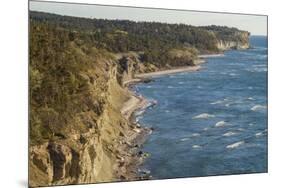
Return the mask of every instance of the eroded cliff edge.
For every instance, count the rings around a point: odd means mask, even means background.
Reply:
[[[127,88],[122,86],[123,79],[129,79],[132,72],[128,72],[130,65],[126,66],[124,70],[118,65],[119,59],[106,52],[99,52],[99,57],[92,54],[87,54],[79,49],[75,44],[71,43],[68,49],[72,54],[80,56],[80,63],[87,63],[87,61],[94,64],[89,66],[85,69],[75,70],[77,75],[73,77],[70,69],[60,71],[69,71],[69,75],[65,75],[63,79],[66,85],[69,82],[84,82],[76,85],[75,91],[59,91],[53,95],[49,93],[46,100],[58,97],[66,103],[63,109],[57,109],[50,104],[41,105],[32,100],[34,106],[31,106],[31,119],[32,123],[31,132],[32,139],[30,149],[30,161],[29,178],[31,186],[37,186],[100,182],[117,181],[124,179],[134,179],[130,166],[134,162],[134,158],[138,157],[136,152],[137,148],[135,147],[136,137],[144,131],[135,124],[128,120],[132,112],[122,112],[122,108],[125,102],[134,96]],[[138,108],[140,101],[136,98],[136,104],[131,108]],[[35,89],[31,95],[37,96]],[[61,63],[69,63],[63,59]],[[60,99],[56,99],[57,107]],[[59,95],[69,95],[68,97]],[[41,107],[33,108],[38,105]],[[49,90],[44,92],[53,92]],[[52,102],[46,101],[47,104]],[[52,90],[55,88],[48,88]]]
[[[30,135],[29,181],[30,186],[37,186],[104,182],[137,179],[135,166],[138,162],[139,154],[138,155],[139,138],[144,136],[146,130],[130,120],[131,113],[143,104],[142,100],[129,91],[126,83],[133,79],[135,73],[144,73],[184,66],[194,66],[198,53],[215,53],[232,48],[243,49],[249,47],[247,32],[213,26],[209,28],[200,29],[179,25],[140,23],[149,28],[138,34],[141,30],[134,31],[122,26],[125,22],[105,21],[67,17],[42,13],[33,15],[30,31]],[[124,105],[132,100],[132,107],[124,109]],[[153,36],[159,36],[162,28],[161,38],[152,41]],[[172,41],[170,37],[177,37],[180,35],[176,42]],[[144,33],[151,38],[142,39]],[[87,23],[81,29],[80,22]],[[162,32],[168,30],[169,36]],[[130,32],[135,32],[133,36],[130,36]],[[108,28],[112,24],[117,26]],[[192,34],[195,30],[197,34]],[[134,36],[133,40],[128,40]]]

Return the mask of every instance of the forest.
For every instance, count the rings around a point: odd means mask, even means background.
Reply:
[[[218,52],[217,43],[218,40],[243,40],[234,34],[240,30],[235,28],[231,28],[219,26],[195,27],[190,25],[161,23],[157,22],[137,22],[126,20],[113,20],[99,19],[81,18],[66,16],[62,16],[54,14],[38,12],[31,12],[30,15],[31,23],[36,24],[47,25],[47,27],[54,27],[63,30],[68,33],[69,40],[87,44],[95,47],[99,49],[104,49],[110,52],[117,53],[132,51],[141,52],[142,56],[142,61],[152,63],[161,67],[163,63],[168,63],[173,61],[168,54],[171,49],[186,49],[196,56],[198,52],[201,53],[214,53]],[[188,63],[189,61],[183,60]],[[180,63],[181,65],[185,63]]]
[[[181,24],[172,24],[153,22],[137,22],[126,20],[112,20],[81,18],[30,11],[30,48],[29,52],[30,60],[29,68],[30,72],[30,91],[31,115],[30,119],[31,125],[31,143],[34,144],[42,142],[51,138],[64,138],[65,125],[73,123],[72,115],[81,112],[85,112],[90,105],[98,116],[102,109],[103,99],[98,95],[92,98],[89,97],[93,91],[89,87],[89,80],[85,79],[85,75],[90,75],[90,82],[95,84],[95,79],[108,79],[95,71],[95,74],[89,73],[89,70],[97,70],[97,63],[101,58],[114,59],[113,54],[124,53],[132,51],[139,53],[139,61],[145,65],[153,64],[153,66],[160,68],[193,65],[196,58],[199,53],[217,53],[219,51],[216,45],[218,40],[243,40],[236,34],[239,30],[232,28],[217,26],[197,27]],[[87,126],[78,127],[76,122],[73,129],[83,130],[87,131]],[[106,87],[101,87],[100,90],[106,90]],[[121,60],[118,66],[122,68]]]

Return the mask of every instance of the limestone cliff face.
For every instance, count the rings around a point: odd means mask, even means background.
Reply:
[[[97,88],[104,88],[98,95],[103,96],[105,102],[100,104],[99,110],[100,114],[98,116],[90,110],[80,114],[88,123],[89,129],[82,133],[78,131],[70,131],[66,138],[46,142],[40,145],[30,146],[30,165],[29,174],[30,186],[34,187],[39,186],[83,183],[104,182],[120,180],[116,173],[120,160],[122,160],[126,154],[121,151],[122,148],[126,147],[125,138],[128,134],[131,125],[121,114],[120,109],[123,103],[129,98],[129,94],[126,88],[121,87],[117,80],[118,72],[116,62],[109,60],[100,60],[101,67],[104,67],[103,73],[98,76],[107,78],[92,84],[90,81],[90,75],[84,75],[85,79],[89,79],[88,87]]]
[[[249,32],[239,31],[240,32],[235,32],[235,33],[231,38],[227,39],[222,39],[218,37],[217,44],[217,48],[222,51],[223,51],[231,49],[248,49],[250,47],[249,42],[249,37],[250,33]]]

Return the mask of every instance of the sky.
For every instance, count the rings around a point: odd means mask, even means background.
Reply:
[[[238,14],[216,13],[210,12],[188,11],[176,10],[156,9],[142,8],[110,6],[95,5],[83,4],[78,4],[62,3],[50,2],[30,1],[30,10],[46,12],[70,16],[92,18],[113,19],[117,19],[121,20],[123,19],[135,21],[150,21],[168,23],[179,23],[197,26],[216,25],[232,27],[235,27],[239,29],[249,31],[253,35],[267,35],[267,17],[263,15],[252,15]]]

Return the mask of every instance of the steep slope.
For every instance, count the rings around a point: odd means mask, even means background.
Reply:
[[[39,186],[116,181],[137,179],[135,169],[136,165],[141,162],[142,155],[138,153],[138,149],[145,135],[150,131],[129,120],[134,110],[146,104],[145,100],[131,93],[126,86],[134,77],[135,73],[150,72],[184,66],[193,66],[198,54],[203,52],[214,53],[231,48],[245,48],[248,44],[248,35],[244,32],[233,29],[223,28],[207,28],[203,29],[185,25],[123,21],[97,20],[68,17],[43,13],[32,13],[30,27],[30,121],[29,176],[30,186]]]
[[[134,147],[130,145],[142,129],[138,128],[127,119],[121,112],[123,104],[133,96],[128,90],[120,85],[120,78],[126,77],[124,70],[118,67],[118,59],[106,51],[98,50],[94,48],[90,50],[83,45],[79,46],[69,39],[69,33],[49,26],[36,24],[31,27],[30,74],[30,100],[31,105],[30,120],[30,149],[29,178],[31,186],[59,185],[64,184],[117,181],[128,177],[127,166],[131,165],[130,158],[134,158],[137,152],[127,153]],[[121,171],[119,165],[124,166]]]

